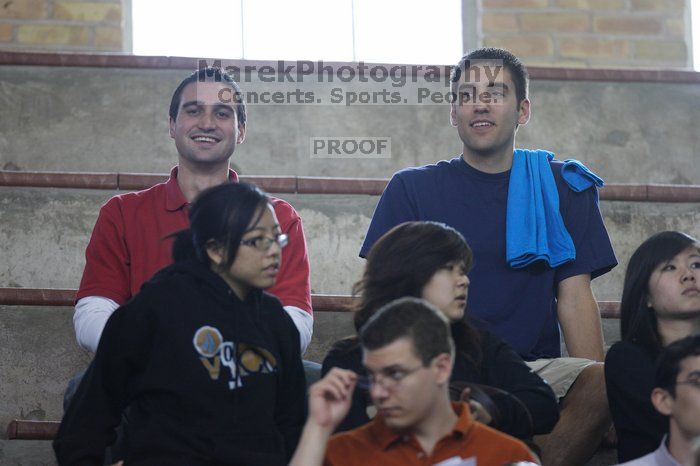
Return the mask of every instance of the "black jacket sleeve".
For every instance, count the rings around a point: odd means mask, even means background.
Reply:
[[[306,387],[305,376],[301,354],[299,333],[291,318],[278,303],[280,320],[279,325],[280,351],[283,362],[281,376],[278,380],[277,395],[275,410],[275,421],[278,428],[284,437],[287,459],[290,460],[298,444],[306,415]]]
[[[482,349],[483,353],[482,368],[482,383],[504,390],[513,396],[499,396],[494,399],[500,414],[500,421],[499,430],[519,438],[527,438],[534,434],[545,434],[550,432],[559,419],[559,409],[556,397],[550,386],[529,368],[519,355],[504,341],[489,332],[482,332]]]
[[[618,437],[618,458],[620,462],[626,462],[645,455],[657,449],[663,436],[668,430],[668,420],[655,410],[651,402],[651,394],[654,388],[655,364],[651,355],[639,345],[628,342],[617,342],[608,350],[605,362],[605,374],[607,394],[611,413]]]
[[[351,370],[359,375],[366,375],[362,365],[362,355],[361,350],[355,339],[347,339],[336,343],[323,361],[322,366],[322,376],[324,376],[334,367]],[[370,421],[367,411],[367,407],[371,404],[369,400],[369,394],[364,390],[356,387],[352,397],[352,403],[349,411],[347,415],[337,428],[335,432],[341,432],[353,429],[363,425]]]
[[[103,331],[96,354],[63,418],[53,445],[59,465],[94,465],[103,463],[105,448],[113,443],[116,437],[115,429],[120,422],[122,413],[129,401],[129,388],[148,359],[152,330],[150,313],[145,311],[145,298],[137,297],[129,303],[116,310],[109,319]]]

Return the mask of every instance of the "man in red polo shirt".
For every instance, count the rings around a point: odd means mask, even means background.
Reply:
[[[453,363],[454,347],[446,317],[426,302],[413,298],[402,298],[383,307],[365,324],[360,333],[364,364],[369,375],[367,380],[359,379],[353,371],[335,368],[310,388],[309,396],[309,415],[298,447],[290,466],[352,466],[457,465],[497,466],[520,461],[537,461],[525,444],[518,440],[473,420],[467,403],[450,403],[448,386]],[[369,424],[328,438],[348,412],[354,389],[368,389],[378,414]]]
[[[188,227],[187,210],[192,200],[204,189],[226,182],[236,182],[239,176],[229,168],[229,160],[237,145],[243,142],[246,132],[246,111],[240,88],[232,78],[218,68],[199,69],[181,82],[173,95],[170,107],[170,133],[178,152],[178,165],[172,169],[168,180],[147,190],[115,196],[102,207],[86,251],[86,264],[76,299],[74,325],[78,342],[85,349],[95,353],[104,326],[112,312],[138,292],[142,284],[157,271],[172,262],[171,251],[173,239],[168,235]],[[299,330],[302,355],[311,339],[313,322],[310,295],[308,254],[300,218],[292,206],[280,199],[272,198],[272,203],[283,233],[288,235],[289,241],[284,251],[276,285],[267,290],[279,298]]]

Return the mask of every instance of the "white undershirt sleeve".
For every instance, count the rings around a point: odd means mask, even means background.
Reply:
[[[301,354],[304,354],[311,340],[313,332],[313,316],[308,312],[296,306],[284,306],[285,311],[289,314],[298,330],[300,337]]]
[[[107,321],[111,315],[119,306],[116,302],[108,298],[97,296],[89,296],[80,299],[75,306],[75,312],[73,318],[74,327],[78,344],[83,348],[95,354],[103,330]]]
[[[97,348],[101,334],[107,321],[111,315],[119,306],[115,301],[104,297],[96,296],[89,296],[81,299],[76,303],[73,321],[78,344],[85,349],[94,353]],[[291,317],[299,332],[301,353],[305,352],[311,340],[313,332],[313,318],[311,314],[295,306],[284,306],[285,310]]]

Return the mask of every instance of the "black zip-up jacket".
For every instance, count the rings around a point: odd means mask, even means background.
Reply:
[[[114,312],[104,329],[96,355],[62,421],[54,446],[59,465],[102,465],[105,447],[115,442],[115,431],[124,410],[128,408],[128,422],[124,423],[124,464],[221,465],[285,465],[296,447],[305,418],[305,378],[301,359],[298,330],[276,298],[259,290],[252,290],[242,302],[220,277],[201,264],[185,261],[159,271],[131,301]]]
[[[669,432],[669,418],[663,415],[655,409],[650,399],[654,388],[656,354],[634,342],[620,341],[612,345],[606,354],[605,365],[605,377],[607,394],[610,410],[618,439],[617,451],[619,463],[631,461],[652,452],[658,448],[664,435]]]

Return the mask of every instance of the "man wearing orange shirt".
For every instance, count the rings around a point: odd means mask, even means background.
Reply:
[[[335,368],[325,377],[311,387],[309,395],[309,416],[291,466],[312,466],[329,465],[365,466],[376,464],[385,466],[404,465],[499,465],[521,461],[536,461],[535,457],[522,442],[473,420],[467,404],[450,402],[448,387],[453,363],[454,347],[448,323],[443,315],[425,302],[414,298],[402,298],[380,309],[361,330],[360,339],[363,350],[363,362],[370,377],[364,380],[351,371]],[[377,416],[369,423],[357,429],[329,437],[350,407],[353,391],[357,388],[367,388],[377,410]]]

